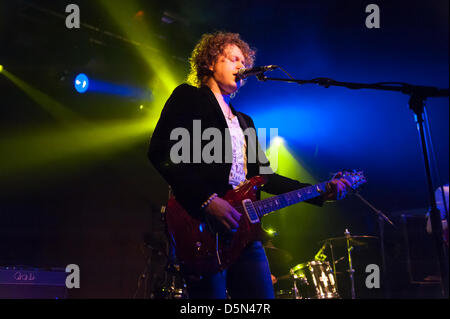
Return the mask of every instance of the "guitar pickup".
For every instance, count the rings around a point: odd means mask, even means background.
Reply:
[[[260,220],[258,214],[251,200],[250,199],[246,199],[242,201],[242,206],[243,204],[244,209],[249,220],[251,224],[258,223]]]

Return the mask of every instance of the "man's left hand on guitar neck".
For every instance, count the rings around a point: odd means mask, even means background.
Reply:
[[[346,195],[347,193],[352,187],[351,183],[346,179],[343,176],[342,172],[338,172],[333,178],[330,182],[328,182],[326,186],[327,190],[327,191],[324,195],[324,199],[328,201],[339,200],[343,199]]]

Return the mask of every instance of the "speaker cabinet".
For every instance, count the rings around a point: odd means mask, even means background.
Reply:
[[[2,267],[0,270],[0,299],[63,299],[67,298],[67,289],[65,283],[67,275],[64,269],[41,269],[21,267]]]

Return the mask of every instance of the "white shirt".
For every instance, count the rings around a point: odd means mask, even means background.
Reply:
[[[231,120],[225,116],[229,128],[232,144],[232,152],[233,156],[232,165],[229,176],[229,183],[234,189],[246,180],[247,168],[246,147],[247,147],[244,135],[242,130],[239,124],[238,117],[234,116]]]

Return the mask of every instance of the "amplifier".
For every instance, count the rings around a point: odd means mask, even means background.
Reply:
[[[425,215],[419,216],[405,214],[401,214],[402,221],[401,225],[405,242],[406,260],[406,264],[410,282],[420,284],[432,284],[437,282],[439,285],[439,276],[438,259],[432,235],[431,235],[426,232],[426,225],[427,221]]]
[[[24,267],[10,266],[12,267],[0,267],[0,299],[63,299],[67,298],[67,290],[65,282],[67,274],[64,269],[59,268],[43,269]]]

